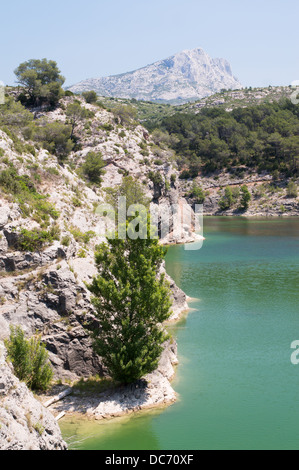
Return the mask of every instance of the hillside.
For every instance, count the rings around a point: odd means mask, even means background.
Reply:
[[[94,256],[95,246],[105,239],[105,220],[97,212],[98,205],[113,200],[118,190],[125,188],[128,196],[137,189],[155,204],[186,203],[181,197],[178,190],[170,181],[170,175],[179,173],[169,161],[171,150],[164,150],[159,157],[165,159],[165,165],[156,164],[155,147],[147,131],[124,112],[112,113],[99,106],[87,104],[83,99],[64,97],[54,111],[36,110],[33,114],[11,98],[17,90],[10,90],[0,116],[0,345],[2,350],[4,339],[8,337],[10,325],[20,325],[28,337],[39,332],[48,349],[56,380],[67,385],[95,376],[108,376],[99,356],[94,353],[87,327],[94,319],[94,309],[85,282],[90,282],[97,272]],[[43,439],[32,439],[29,417],[17,430],[13,426],[13,407],[17,398],[10,388],[5,400],[7,427],[0,429],[0,447],[10,449],[16,446],[16,433],[20,432],[19,447],[23,446],[46,448],[65,446],[58,433],[55,439],[44,440],[46,429],[55,428],[55,422],[46,426],[42,420],[37,428]],[[160,368],[152,376],[150,388],[144,388],[147,407],[174,402],[175,394],[169,382],[172,366],[176,362],[174,342],[167,351]],[[187,309],[186,295],[169,278],[173,300],[173,320]],[[189,226],[176,240],[172,232],[163,243],[174,243],[194,240],[194,235]],[[6,386],[7,370],[0,367],[0,386]],[[74,108],[80,115],[73,131],[74,119]],[[19,414],[29,415],[31,411],[24,407]],[[153,178],[159,168],[160,180]],[[128,401],[124,413],[132,405]],[[97,407],[102,399],[97,396]],[[53,416],[60,413],[52,409]],[[32,406],[38,408],[32,399]],[[3,409],[0,401],[0,415]]]
[[[125,98],[176,104],[194,101],[218,92],[223,89],[238,89],[243,87],[239,81],[234,77],[229,63],[223,59],[212,59],[201,49],[196,49],[185,51],[137,70],[119,75],[102,78],[94,78],[85,80],[68,88],[75,93],[80,93],[84,91],[93,90],[102,96]]]
[[[118,195],[144,198],[165,212],[173,205],[189,209],[203,202],[205,215],[282,216],[298,216],[298,120],[297,107],[288,101],[261,104],[257,106],[237,107],[232,111],[217,107],[205,108],[198,113],[175,112],[155,123],[151,132],[138,121],[138,111],[153,112],[152,104],[114,100],[89,104],[81,97],[68,95],[60,99],[54,110],[36,108],[31,112],[15,100],[19,90],[9,89],[0,116],[0,346],[9,333],[9,325],[20,325],[29,337],[38,331],[46,344],[57,382],[77,384],[97,375],[107,378],[107,371],[93,350],[87,328],[94,319],[94,310],[86,284],[97,273],[94,257],[95,246],[105,239],[104,227],[108,220],[97,210],[102,203],[114,203]],[[145,407],[171,403],[177,398],[169,382],[173,374],[173,365],[177,363],[175,343],[167,344],[158,369],[151,375],[143,392],[109,389],[109,382],[100,380],[98,385],[104,394],[84,400],[80,393],[65,401],[62,409],[72,412],[88,412],[99,419],[109,416],[117,416]],[[187,243],[196,239],[192,226],[183,224],[181,234],[175,233],[178,220],[173,217],[168,236],[161,240],[162,244]],[[173,320],[177,319],[188,307],[185,295],[170,278],[173,303]],[[13,416],[12,408],[18,399],[11,388],[4,413],[8,424]],[[31,446],[65,446],[58,432],[54,441],[36,438]],[[0,439],[9,439],[9,426],[0,430]],[[7,369],[0,368],[1,380],[6,388]],[[37,426],[38,430],[55,428],[55,423],[47,422],[47,426]],[[168,105],[155,105],[160,111],[173,109]],[[31,434],[29,422],[25,422],[23,431]],[[54,416],[61,411],[60,406],[51,408]],[[20,409],[20,416],[29,412]]]
[[[124,105],[131,106],[135,110],[137,119],[144,125],[152,128],[160,123],[162,119],[173,115],[177,113],[194,114],[198,114],[202,109],[211,108],[219,108],[230,111],[236,108],[254,106],[269,103],[277,102],[283,99],[289,99],[294,91],[291,87],[265,87],[260,88],[245,88],[241,90],[225,90],[202,99],[195,102],[190,102],[179,105],[174,105],[162,103],[156,103],[152,101],[139,101],[135,99],[115,98],[111,97],[99,96],[100,102],[108,109],[112,110],[116,108],[120,105]]]

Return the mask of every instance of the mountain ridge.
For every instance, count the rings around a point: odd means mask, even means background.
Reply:
[[[111,76],[84,80],[68,88],[71,92],[78,93],[91,90],[96,91],[99,95],[104,96],[162,102],[173,104],[184,103],[197,100],[213,94],[223,89],[239,89],[243,86],[233,74],[229,62],[225,59],[217,58],[213,59],[201,48],[186,50],[133,71]]]

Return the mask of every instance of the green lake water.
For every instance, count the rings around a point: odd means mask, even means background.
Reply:
[[[173,386],[179,396],[179,401],[167,409],[141,413],[129,418],[123,418],[108,422],[90,422],[82,420],[64,419],[60,423],[63,434],[71,449],[108,450],[188,450],[221,449],[299,449],[299,366],[291,363],[291,343],[299,337],[299,219],[248,220],[243,218],[206,218],[204,222],[204,234],[206,239],[200,251],[186,251],[183,246],[171,247],[167,255],[167,270],[181,288],[192,298],[190,315],[171,329],[178,343],[179,364]]]

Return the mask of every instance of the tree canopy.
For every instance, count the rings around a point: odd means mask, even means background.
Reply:
[[[52,60],[42,59],[32,59],[25,62],[21,63],[15,71],[18,83],[24,87],[25,92],[20,98],[22,102],[28,106],[39,106],[46,105],[54,108],[64,93],[62,86],[65,82],[65,78],[61,74],[56,62]]]
[[[280,102],[270,103],[243,108],[237,108],[231,111],[227,111],[219,108],[203,109],[197,114],[178,113],[172,116],[164,118],[159,125],[159,130],[170,135],[167,143],[176,151],[178,164],[184,171],[183,177],[195,178],[200,172],[209,173],[225,169],[232,172],[241,167],[258,172],[266,171],[272,173],[276,170],[283,174],[290,176],[298,174],[299,168],[299,108],[288,100],[281,100]]]

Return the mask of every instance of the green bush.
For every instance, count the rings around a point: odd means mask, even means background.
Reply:
[[[219,206],[222,211],[224,211],[232,207],[234,201],[232,189],[228,186],[225,189],[225,193],[223,197],[221,198],[219,202]]]
[[[55,209],[54,205],[48,202],[47,196],[39,194],[28,175],[19,175],[17,169],[11,166],[0,173],[0,187],[3,192],[11,196],[19,205],[23,215],[27,217],[30,216],[36,221],[45,225],[49,225],[50,217],[56,221],[59,216],[59,212]]]
[[[71,138],[72,132],[72,126],[59,122],[54,122],[43,125],[36,128],[34,132],[34,139],[41,143],[43,147],[51,153],[57,156],[61,161],[67,158],[67,157],[74,148],[74,143]]]
[[[48,231],[36,229],[31,231],[26,229],[22,229],[18,235],[16,243],[15,248],[21,251],[29,252],[33,252],[42,250],[46,245],[51,244],[55,240],[59,240],[60,231],[54,226]]]
[[[84,164],[82,166],[82,171],[85,176],[93,183],[98,184],[100,184],[102,180],[102,176],[104,172],[103,168],[105,164],[103,160],[102,155],[100,152],[96,153],[97,152],[89,152],[86,157]]]
[[[297,198],[298,196],[298,189],[296,183],[292,181],[291,180],[288,184],[287,189],[287,196],[290,198]]]
[[[97,99],[97,93],[94,91],[85,91],[87,92],[83,92],[82,95],[85,99],[86,102],[90,104],[96,103]]]
[[[241,189],[241,202],[240,209],[244,211],[245,211],[249,208],[249,204],[252,198],[247,186],[245,184]]]
[[[10,326],[10,338],[4,342],[8,353],[8,358],[13,364],[15,374],[20,380],[25,382],[28,387],[32,390],[45,390],[48,388],[53,377],[53,372],[51,366],[48,361],[48,354],[45,347],[41,342],[41,336],[34,336],[30,339],[25,338],[23,330],[18,326],[14,327]]]
[[[150,171],[148,175],[149,179],[153,182],[155,186],[159,186],[160,187],[164,185],[164,181],[162,176],[160,172],[158,171],[156,172]]]
[[[205,194],[202,188],[194,183],[192,187],[192,189],[190,193],[190,197],[194,200],[196,204],[203,204],[205,200]]]

